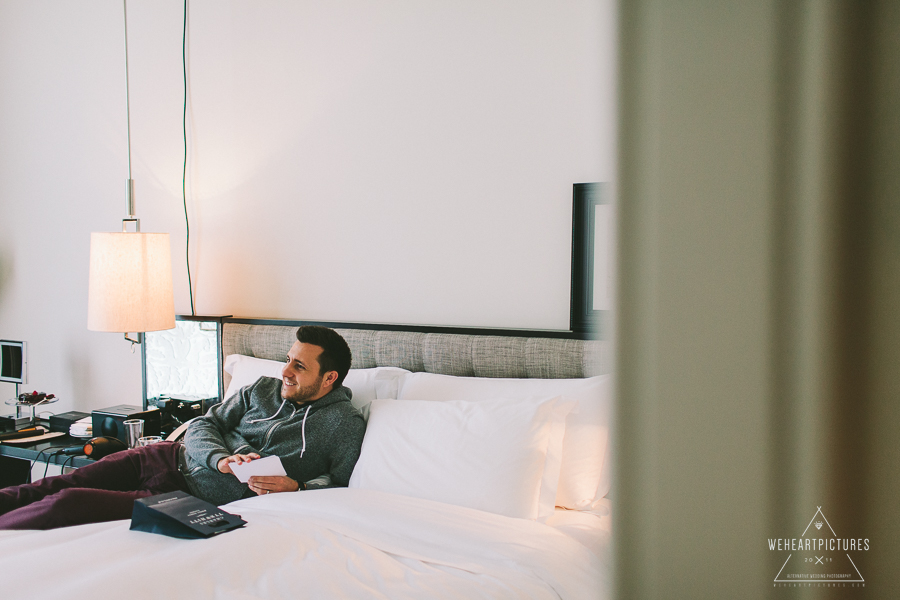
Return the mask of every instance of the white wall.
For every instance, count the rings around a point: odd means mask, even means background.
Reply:
[[[615,8],[610,0],[529,1],[257,2],[192,1],[190,8],[190,155],[188,188],[195,309],[200,314],[405,323],[564,329],[568,327],[572,182],[611,180],[614,172]],[[140,359],[118,335],[86,331],[89,232],[119,230],[124,212],[126,161],[121,1],[55,2],[0,1],[0,337],[29,342],[30,381],[26,388],[54,392],[63,399],[54,410],[83,409],[140,400]],[[189,313],[181,192],[182,144],[181,1],[132,0],[129,5],[133,174],[143,231],[168,231],[172,237],[176,312]],[[12,397],[12,385],[0,384],[0,398]]]

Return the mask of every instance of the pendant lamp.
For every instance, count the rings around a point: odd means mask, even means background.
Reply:
[[[91,234],[88,312],[88,330],[125,333],[125,339],[135,344],[141,343],[143,332],[171,329],[175,327],[175,318],[169,234],[163,233],[140,233],[140,221],[134,214],[134,185],[131,166],[129,84],[128,75],[127,0],[123,0],[123,11],[125,27],[125,65],[128,174],[126,185],[126,216],[123,220],[122,231],[113,233],[95,232]],[[128,231],[129,222],[134,225],[134,231]],[[137,333],[137,339],[129,337],[128,333]]]

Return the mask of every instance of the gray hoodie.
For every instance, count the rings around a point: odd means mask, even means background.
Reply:
[[[339,386],[318,400],[301,405],[283,401],[280,394],[282,383],[280,379],[263,377],[225,401],[213,407],[202,417],[196,419],[187,430],[184,441],[187,484],[192,494],[217,505],[256,495],[246,484],[240,483],[234,475],[220,473],[217,469],[218,460],[234,454],[256,452],[263,456],[278,455],[289,477],[299,482],[308,482],[308,489],[346,486],[359,455],[366,426],[362,416],[350,403],[352,392],[344,386]]]

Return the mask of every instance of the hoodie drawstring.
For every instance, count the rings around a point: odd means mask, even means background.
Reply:
[[[312,405],[310,404],[304,414],[301,428],[302,446],[300,456],[301,459],[305,451],[306,446],[305,431],[305,426],[307,417]]]
[[[267,421],[275,418],[281,411],[287,400],[288,399],[283,399],[283,400],[279,408],[274,415],[267,418],[261,419],[256,419],[247,421],[248,424]]]
[[[305,428],[307,417],[312,406],[310,403],[305,411],[301,427],[302,446],[300,456],[302,458],[306,448]],[[267,421],[273,419],[279,415],[287,400],[284,398],[279,408],[274,415],[267,418],[250,420],[246,422],[249,424]]]

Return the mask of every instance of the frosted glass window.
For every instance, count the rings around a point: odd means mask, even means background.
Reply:
[[[173,395],[199,399],[218,397],[218,378],[216,322],[186,321],[176,321],[176,327],[171,330],[146,333],[146,359],[147,399]]]

